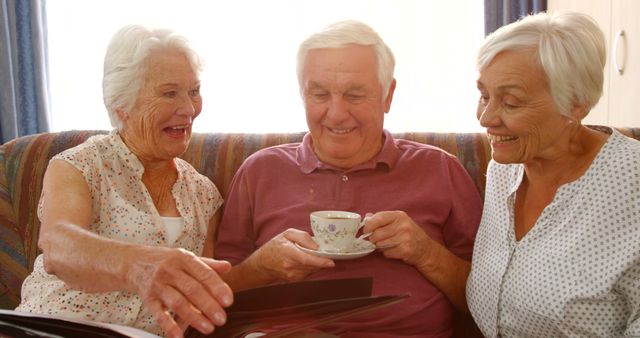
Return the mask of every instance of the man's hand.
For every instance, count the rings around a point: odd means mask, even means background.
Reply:
[[[433,241],[404,211],[383,211],[369,217],[363,229],[364,233],[371,233],[368,240],[374,243],[383,253],[386,258],[400,259],[406,263],[415,266],[420,265],[428,255],[429,249]]]
[[[310,274],[323,268],[333,267],[334,263],[331,259],[312,255],[304,252],[295,246],[295,242],[304,247],[315,249],[319,248],[308,233],[297,229],[287,229],[272,239],[261,247],[252,255],[248,258],[255,271],[260,274],[267,280],[272,281],[276,280],[297,281],[302,280]]]

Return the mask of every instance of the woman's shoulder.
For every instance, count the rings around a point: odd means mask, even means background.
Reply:
[[[640,141],[624,135],[618,131],[614,131],[610,137],[611,151],[616,153],[626,155],[633,156],[637,157],[640,153]]]
[[[211,179],[197,170],[188,162],[180,158],[175,158],[176,167],[179,173],[187,182],[208,187],[212,187],[215,188],[215,186]]]
[[[100,150],[104,148],[105,140],[109,138],[109,135],[95,135],[90,137],[86,140],[80,144],[73,147],[65,150],[55,155],[51,160],[61,159],[73,162],[82,162],[97,158],[102,151]]]
[[[603,173],[609,174],[613,171],[619,170],[621,175],[631,175],[636,177],[637,169],[640,165],[640,141],[628,137],[618,132],[614,132],[609,138],[599,155],[601,159],[599,167]]]

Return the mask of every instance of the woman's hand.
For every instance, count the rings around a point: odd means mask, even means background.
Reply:
[[[205,334],[211,333],[215,327],[223,325],[226,321],[226,315],[223,308],[233,304],[233,294],[228,285],[220,278],[219,274],[226,272],[231,268],[230,263],[207,258],[199,257],[188,251],[180,249],[153,247],[140,247],[135,249],[136,255],[132,256],[127,275],[128,284],[132,292],[137,293],[153,313],[159,325],[168,337],[182,337],[182,330],[171,314],[175,314],[179,318],[181,323],[185,323]]]

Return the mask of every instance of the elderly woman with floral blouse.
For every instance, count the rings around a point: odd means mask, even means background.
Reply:
[[[104,101],[115,129],[110,134],[95,136],[78,146],[58,154],[51,160],[45,175],[38,214],[42,224],[38,243],[43,253],[36,259],[33,272],[24,282],[18,311],[41,313],[128,325],[171,337],[182,337],[181,324],[189,324],[204,333],[212,332],[215,326],[224,324],[226,316],[223,308],[232,302],[232,292],[217,274],[230,269],[228,263],[202,257],[213,255],[212,240],[204,241],[215,232],[222,198],[213,183],[179,157],[189,145],[193,121],[202,110],[199,78],[200,60],[184,38],[166,30],[150,29],[140,26],[126,26],[114,35],[106,52],[103,83]]]
[[[477,83],[481,95],[478,110],[479,121],[486,129],[492,148],[492,159],[488,168],[484,210],[473,253],[472,267],[467,286],[467,299],[471,313],[486,337],[640,337],[640,177],[637,172],[640,161],[640,143],[613,130],[611,134],[585,127],[581,122],[602,95],[605,40],[602,32],[590,17],[576,13],[542,14],[532,15],[501,28],[486,38],[478,57],[479,77]]]

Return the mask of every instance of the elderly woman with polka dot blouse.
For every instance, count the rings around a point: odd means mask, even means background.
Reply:
[[[33,272],[25,279],[19,311],[50,314],[133,326],[157,334],[181,338],[185,326],[190,325],[204,333],[210,333],[227,319],[224,308],[232,303],[232,292],[218,275],[231,268],[228,263],[203,257],[213,257],[212,236],[218,221],[222,197],[212,182],[178,157],[186,150],[190,140],[193,122],[202,110],[199,75],[201,62],[184,38],[167,30],[134,26],[123,27],[113,37],[106,52],[103,83],[104,101],[115,129],[110,134],[94,136],[81,145],[58,154],[51,161],[46,171],[38,213],[41,223],[39,246],[43,253],[36,259]]]
[[[492,148],[492,159],[488,168],[484,211],[474,247],[472,266],[466,291],[469,308],[484,335],[490,337],[640,337],[640,175],[640,143],[613,130],[606,133],[586,127],[580,122],[601,97],[605,59],[605,40],[602,32],[591,18],[582,14],[565,12],[553,14],[535,14],[501,28],[486,38],[478,56],[479,77],[476,83],[481,94],[477,115],[482,126],[486,128]]]

